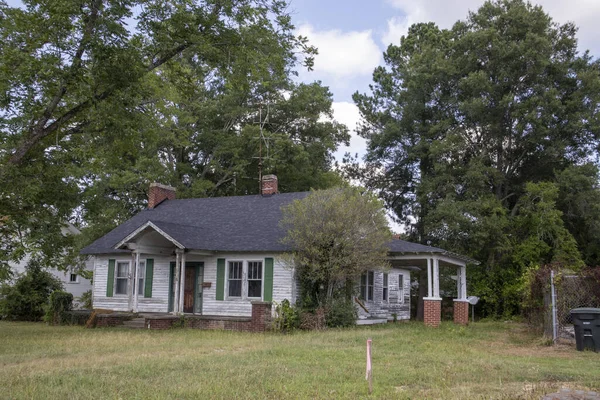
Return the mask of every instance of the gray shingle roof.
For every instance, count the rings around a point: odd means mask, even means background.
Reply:
[[[188,249],[212,251],[250,252],[267,251],[279,252],[290,250],[279,241],[286,235],[279,225],[282,214],[281,208],[295,200],[305,198],[310,192],[300,192],[263,196],[258,195],[176,200],[167,200],[153,209],[144,210],[129,220],[83,249],[81,254],[104,254],[127,251],[115,250],[115,246],[125,238],[149,221]],[[390,245],[390,253],[432,253],[449,254],[446,250],[400,240],[391,240]]]

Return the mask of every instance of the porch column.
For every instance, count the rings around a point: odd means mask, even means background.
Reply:
[[[439,289],[439,259],[434,257],[433,262],[433,297],[436,298],[440,298]]]
[[[433,293],[432,276],[432,260],[429,258],[427,258],[427,269],[428,289],[428,298],[429,298],[433,297]]]
[[[438,327],[441,321],[441,299],[439,296],[439,260],[436,258],[427,258],[428,276],[428,297],[423,299],[424,301],[424,322],[426,326]]]
[[[175,278],[174,299],[173,309],[173,313],[177,314],[179,311],[179,304],[180,282],[180,266],[181,254],[181,250],[177,249],[176,252]]]
[[[467,300],[466,285],[466,266],[459,266],[457,273],[457,296],[458,298],[454,300],[454,323],[462,325],[467,325],[469,321],[468,315],[469,309],[469,304]]]
[[[139,272],[139,265],[140,255],[139,251],[136,250],[134,253],[134,265],[133,269],[134,273],[133,274],[134,278],[133,287],[133,310],[134,312],[138,312],[138,304],[139,278],[138,280]]]
[[[186,257],[185,252],[182,252],[181,257],[181,262],[180,283],[179,305],[179,312],[182,313],[184,312],[184,303],[185,275],[185,267]]]

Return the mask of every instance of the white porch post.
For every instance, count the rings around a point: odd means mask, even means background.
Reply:
[[[174,297],[173,312],[178,314],[179,310],[179,303],[180,281],[180,263],[181,251],[178,249],[176,252],[175,279]]]
[[[432,262],[431,258],[427,258],[427,269],[428,289],[428,298],[429,298],[433,297],[432,272]]]
[[[181,263],[180,284],[179,306],[179,312],[182,313],[184,312],[184,297],[185,291],[184,293],[185,285],[185,267],[186,257],[185,252],[182,252],[181,257]]]
[[[439,287],[439,259],[434,257],[433,262],[433,297],[436,298],[440,298]]]
[[[136,312],[138,311],[138,304],[139,278],[138,280],[139,272],[139,265],[140,255],[139,251],[136,250],[134,253],[134,265],[133,269],[134,273],[133,272],[134,277],[133,288],[133,311]]]
[[[466,266],[461,266],[459,270],[460,270],[461,291],[460,296],[461,294],[461,299],[467,299],[467,293],[466,274]]]

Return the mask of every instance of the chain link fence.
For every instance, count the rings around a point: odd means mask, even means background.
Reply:
[[[553,315],[548,316],[553,325],[553,337],[554,341],[574,341],[574,334],[573,321],[570,312],[572,309],[585,307],[600,308],[600,281],[594,276],[584,274],[580,275],[568,275],[556,274],[553,282],[555,295],[554,301],[551,301]]]

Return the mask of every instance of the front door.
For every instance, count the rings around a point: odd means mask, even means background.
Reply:
[[[184,313],[194,313],[194,302],[196,282],[196,265],[190,265],[186,264],[185,271],[185,276],[184,299]]]
[[[184,301],[184,305],[183,309],[184,313],[192,313],[201,314],[202,310],[203,276],[203,262],[188,262],[185,267]]]

